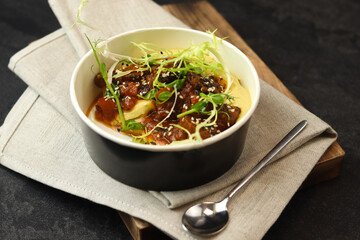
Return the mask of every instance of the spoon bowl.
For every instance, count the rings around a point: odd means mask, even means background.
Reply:
[[[223,201],[215,203],[216,202],[204,202],[193,206],[186,211],[183,216],[182,221],[183,227],[193,233],[199,235],[206,235],[215,234],[222,230],[222,229],[226,227],[229,217],[226,205],[228,199],[224,199]]]

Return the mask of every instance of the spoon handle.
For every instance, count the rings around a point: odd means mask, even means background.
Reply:
[[[226,202],[242,187],[259,171],[277,154],[296,136],[304,129],[307,124],[307,120],[303,120],[296,126],[278,143],[261,161],[243,178],[228,194],[225,198]]]

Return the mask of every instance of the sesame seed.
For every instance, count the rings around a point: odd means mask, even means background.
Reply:
[[[207,89],[209,90],[208,91],[212,92],[215,91],[215,87],[211,87]]]

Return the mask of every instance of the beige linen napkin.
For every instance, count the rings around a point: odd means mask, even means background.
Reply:
[[[267,167],[231,202],[229,207],[231,220],[225,231],[213,237],[215,239],[251,239],[260,239],[274,222],[322,154],[335,139],[337,135],[328,125],[287,98],[262,81],[262,94],[259,106],[252,120],[245,149],[241,158],[231,170],[218,179],[201,187],[175,192],[149,192],[129,187],[110,178],[97,168],[87,153],[78,126],[78,120],[70,103],[68,90],[71,73],[79,58],[78,53],[83,53],[88,47],[82,43],[82,35],[73,33],[68,27],[74,18],[73,1],[54,1],[49,2],[65,30],[59,30],[38,41],[12,57],[9,67],[30,86],[8,115],[2,128],[0,142],[0,163],[22,174],[53,187],[147,220],[173,237],[181,239],[192,239],[197,238],[185,232],[181,227],[181,216],[192,200],[219,200],[230,189],[232,184],[246,174],[277,141],[299,121],[306,118],[309,122],[307,128],[283,151],[278,160]],[[137,4],[136,9],[131,1],[102,1],[100,10],[89,4],[85,11],[95,11],[91,14],[93,21],[89,24],[101,26],[103,31],[115,34],[129,29],[126,21],[131,21],[131,28],[157,26],[181,26],[179,22],[151,1],[143,0],[141,5]],[[110,16],[107,26],[101,23],[105,16]],[[127,10],[116,16],[111,16],[125,7]],[[17,149],[20,142],[23,150]],[[116,25],[121,20],[123,26]],[[87,17],[84,9],[83,17]]]

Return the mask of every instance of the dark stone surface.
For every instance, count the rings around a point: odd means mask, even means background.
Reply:
[[[264,239],[360,239],[360,191],[360,179],[358,174],[360,154],[359,148],[360,126],[359,80],[360,72],[360,1],[354,0],[314,1],[310,0],[296,1],[276,1],[256,0],[237,1],[212,0],[210,1],[273,71],[298,98],[305,107],[335,128],[339,134],[339,142],[346,152],[341,176],[335,179],[300,191],[296,194],[278,220],[266,235]],[[93,203],[43,185],[0,166],[0,239],[132,239],[115,210]],[[1,54],[0,63],[0,94],[2,101],[0,105],[0,125],[14,103],[27,86],[6,67],[11,56],[31,42],[59,28],[59,25],[45,0],[10,1],[0,0],[0,50]],[[158,2],[160,3],[179,2],[166,0]]]

